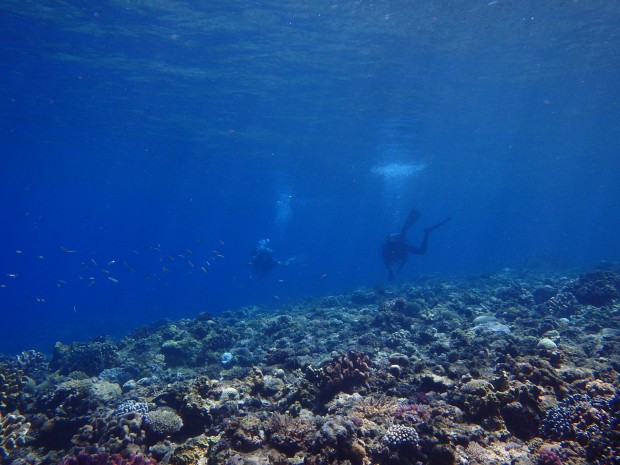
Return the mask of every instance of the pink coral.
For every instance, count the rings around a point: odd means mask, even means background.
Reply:
[[[560,456],[556,450],[549,448],[541,448],[538,455],[537,464],[540,465],[563,465],[563,463]]]
[[[394,418],[402,420],[406,420],[413,423],[421,423],[430,420],[431,416],[430,406],[416,403],[399,403],[394,410]]]

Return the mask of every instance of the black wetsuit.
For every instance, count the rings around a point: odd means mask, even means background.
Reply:
[[[410,244],[407,238],[408,230],[417,222],[421,215],[417,210],[412,210],[409,215],[400,233],[393,234],[388,237],[387,241],[383,244],[381,252],[384,263],[388,269],[388,279],[393,280],[396,274],[398,274],[407,261],[409,254],[423,255],[427,252],[429,237],[431,232],[451,219],[450,217],[433,226],[424,229],[424,234],[421,245],[417,247]]]
[[[272,249],[268,247],[269,239],[265,239],[260,241],[255,249],[251,253],[251,257],[250,264],[253,265],[256,270],[259,277],[263,277],[270,273],[276,266],[287,266],[296,259],[293,257],[289,258],[285,261],[281,261],[274,258],[274,253]]]
[[[256,270],[259,276],[265,276],[271,272],[280,262],[273,257],[273,252],[270,248],[260,245],[251,253],[251,263]]]

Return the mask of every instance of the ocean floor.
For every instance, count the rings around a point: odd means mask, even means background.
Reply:
[[[0,359],[0,464],[177,464],[276,465],[501,464],[620,464],[620,267],[613,264],[582,274],[511,270],[469,278],[426,278],[413,282],[308,300],[277,310],[247,307],[218,316],[200,314],[194,319],[163,322],[136,330],[118,342],[104,337],[69,345],[57,344],[51,357],[32,351]]]

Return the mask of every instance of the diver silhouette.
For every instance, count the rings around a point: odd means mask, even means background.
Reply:
[[[409,214],[405,223],[399,233],[389,235],[386,242],[382,246],[381,253],[383,260],[388,270],[388,279],[393,280],[406,263],[409,254],[424,255],[427,251],[430,233],[444,224],[451,220],[451,216],[438,223],[430,227],[424,228],[424,234],[421,245],[417,247],[410,244],[407,238],[407,234],[409,230],[421,217],[421,213],[414,208]]]
[[[274,251],[269,247],[270,239],[262,239],[251,253],[251,257],[250,264],[253,265],[259,277],[263,277],[270,273],[276,266],[288,266],[295,258],[294,256],[284,261],[280,261],[274,258]]]

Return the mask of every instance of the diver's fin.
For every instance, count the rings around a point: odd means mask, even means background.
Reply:
[[[405,223],[402,229],[401,234],[406,234],[411,227],[418,221],[421,216],[421,213],[417,210],[413,209],[409,214]]]
[[[425,233],[429,233],[433,231],[446,223],[452,219],[453,218],[449,217],[430,227],[425,228],[424,231]]]

